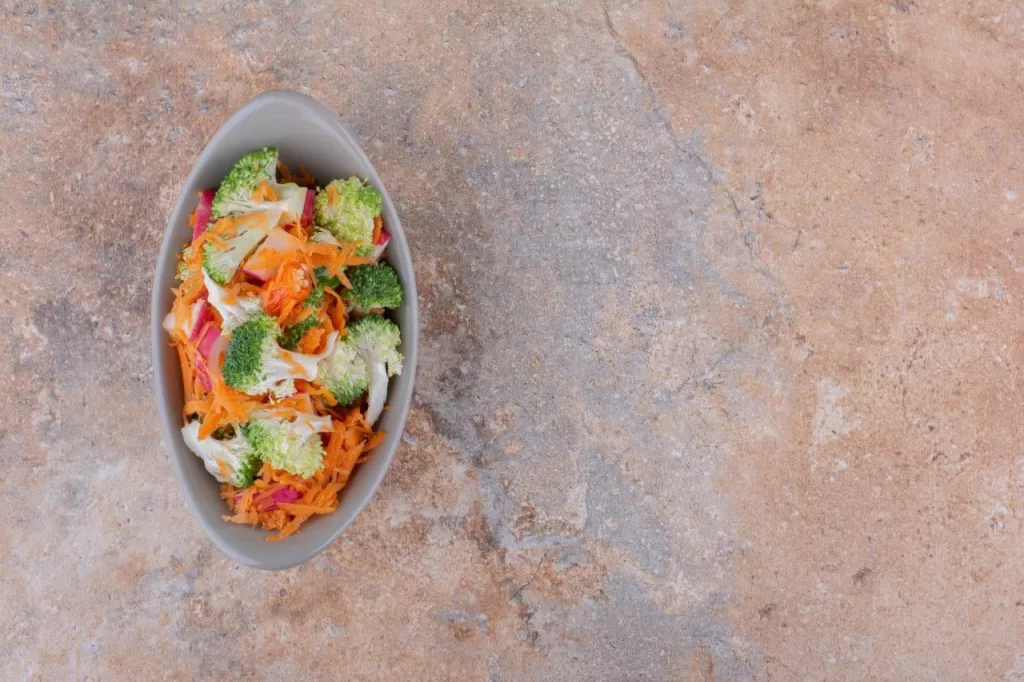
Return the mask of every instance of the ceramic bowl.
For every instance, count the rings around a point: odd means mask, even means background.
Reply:
[[[402,226],[390,196],[363,150],[341,123],[336,114],[311,99],[295,92],[273,91],[258,95],[230,117],[208,143],[184,184],[168,222],[154,276],[151,329],[155,387],[159,418],[173,468],[189,503],[212,542],[240,563],[260,569],[277,570],[296,566],[314,557],[332,543],[351,523],[372,498],[398,447],[412,399],[417,356],[418,318],[417,295],[410,252]],[[301,164],[321,182],[357,175],[369,181],[383,193],[383,219],[392,236],[385,258],[397,271],[404,287],[404,304],[391,315],[403,332],[404,372],[390,382],[387,408],[376,425],[388,433],[370,460],[358,466],[339,500],[339,508],[332,514],[310,518],[296,533],[279,542],[266,542],[267,531],[224,521],[225,505],[219,496],[219,483],[206,472],[201,461],[185,445],[181,437],[182,387],[179,362],[160,323],[171,307],[178,251],[190,239],[189,214],[195,209],[199,191],[216,187],[244,152],[266,146],[279,148],[281,160],[294,170]]]

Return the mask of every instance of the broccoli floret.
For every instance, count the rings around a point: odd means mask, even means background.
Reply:
[[[349,329],[349,334],[346,340],[360,348],[370,361],[378,360],[384,363],[389,377],[401,374],[404,358],[397,348],[401,341],[401,335],[399,327],[392,321],[376,315],[368,315],[352,323]]]
[[[228,346],[222,370],[223,379],[228,386],[247,393],[259,393],[255,389],[261,386],[264,375],[264,360],[272,356],[277,347],[276,339],[280,335],[275,319],[262,312],[251,317],[235,329]]]
[[[278,153],[277,149],[265,148],[261,150],[249,152],[242,157],[222,183],[215,196],[212,205],[212,218],[217,219],[228,216],[258,212],[266,213],[270,219],[267,229],[273,228],[284,218],[287,223],[297,220],[303,212],[307,190],[294,183],[277,184],[276,179],[276,168]],[[252,194],[262,182],[269,183],[277,199],[253,201]]]
[[[314,202],[314,221],[316,226],[329,231],[338,241],[358,243],[357,255],[366,256],[373,250],[372,240],[375,216],[380,215],[382,207],[382,195],[376,188],[365,184],[357,177],[352,177],[347,180],[335,180],[318,192]]]
[[[275,182],[276,178],[276,168],[278,157],[278,149],[264,147],[262,150],[251,151],[242,156],[221,184],[212,202],[212,217],[216,219],[234,214],[248,212],[251,208],[251,195],[261,181]]]
[[[387,395],[389,377],[401,374],[404,358],[397,348],[401,341],[400,330],[394,322],[376,315],[369,315],[353,323],[349,328],[349,334],[345,341],[355,346],[366,363],[369,374],[369,380],[366,419],[370,426],[374,424],[383,410]]]
[[[203,439],[199,438],[200,423],[194,420],[182,429],[182,435],[186,444],[192,452],[202,459],[208,472],[221,482],[229,483],[239,488],[245,488],[251,484],[261,465],[261,458],[245,437],[238,435],[226,440],[220,440],[211,437]]]
[[[321,266],[314,269],[315,285],[303,303],[303,307],[312,311],[318,311],[323,305],[325,293],[325,289],[334,289],[341,285],[340,279],[336,276],[328,276],[326,267]]]
[[[380,415],[386,400],[389,377],[401,374],[403,358],[397,347],[401,341],[400,330],[396,324],[377,315],[369,315],[354,322],[349,328],[349,335],[337,344],[331,354],[319,363],[318,380],[341,405],[350,404],[369,390],[366,420],[372,425]]]
[[[346,290],[343,294],[344,298],[353,304],[356,309],[363,311],[378,308],[395,308],[401,305],[403,300],[403,291],[396,271],[389,264],[368,264],[351,267],[347,270],[346,274],[352,286],[351,290]]]
[[[234,277],[235,273],[242,263],[259,245],[267,237],[266,229],[252,228],[240,231],[236,236],[224,241],[224,247],[207,242],[203,247],[203,269],[218,284],[225,285]]]
[[[269,391],[282,398],[295,392],[294,379],[314,380],[317,373],[317,363],[332,351],[337,334],[333,333],[328,338],[324,352],[317,355],[307,355],[284,350],[278,343],[281,334],[275,319],[263,311],[251,317],[236,328],[228,344],[222,369],[223,378],[227,385],[248,395],[259,395]]]
[[[331,419],[327,417],[300,416],[293,421],[286,421],[274,418],[267,414],[254,413],[254,418],[241,428],[243,436],[261,460],[269,463],[273,468],[282,470],[307,478],[315,474],[322,464],[324,451],[319,432],[330,429]]]
[[[341,284],[339,276],[331,276],[327,273],[329,272],[327,266],[320,266],[315,268],[314,269],[314,275],[317,283],[327,288],[337,288]]]
[[[323,305],[325,292],[324,291],[324,286],[318,283],[311,291],[303,303],[303,307],[313,310],[318,310]]]
[[[205,244],[203,251],[203,267],[218,283],[225,284],[230,280],[241,265],[279,224],[293,222],[298,219],[303,210],[307,190],[294,184],[272,185],[278,199],[254,201],[250,198],[235,203],[236,212],[246,214],[234,219],[237,232],[233,237]]]
[[[366,361],[357,347],[346,339],[336,344],[333,353],[319,363],[318,380],[321,385],[326,388],[340,405],[349,405],[365,393],[369,385],[370,377]]]
[[[317,326],[319,319],[316,314],[310,314],[297,323],[289,326],[284,331],[281,337],[280,345],[284,348],[290,350],[295,348],[309,330]],[[308,306],[309,298],[306,303]]]
[[[258,298],[251,296],[229,296],[228,292],[211,279],[209,275],[204,272],[204,281],[209,302],[218,312],[222,319],[221,331],[226,332],[231,331],[256,314],[262,312],[262,306]]]

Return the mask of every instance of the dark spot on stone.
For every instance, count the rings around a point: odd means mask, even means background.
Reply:
[[[83,508],[88,502],[85,486],[80,482],[74,481],[70,481],[63,484],[61,491],[60,501],[65,511],[73,511]]]
[[[680,21],[669,21],[665,33],[668,40],[673,43],[677,43],[687,36],[687,31]]]
[[[867,567],[863,567],[855,573],[852,578],[855,583],[859,584],[863,584],[873,573],[872,569]]]

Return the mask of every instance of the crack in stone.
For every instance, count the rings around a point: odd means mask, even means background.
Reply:
[[[723,191],[742,230],[742,240],[754,269],[763,277],[766,283],[771,282],[772,277],[756,254],[757,236],[736,199],[734,193],[714,172],[710,163],[700,154],[683,143],[667,112],[667,106],[658,101],[654,85],[639,60],[615,27],[610,15],[607,4],[599,0],[606,32],[613,41],[617,52],[628,60],[641,82],[643,90],[653,103],[656,114],[661,120],[669,138],[679,153],[691,159],[702,169],[711,185],[719,187]]]
[[[541,567],[548,556],[549,550],[545,550],[541,558],[531,574],[530,578],[522,585],[513,592],[508,601],[513,601],[517,599],[523,590],[533,583]]]
[[[673,144],[680,153],[691,159],[702,169],[711,185],[719,187],[723,191],[742,230],[742,240],[754,268],[766,281],[770,281],[771,277],[757,257],[756,252],[756,234],[748,222],[735,197],[734,193],[714,172],[709,162],[699,153],[689,148],[681,141],[680,136],[667,113],[667,108],[657,98],[654,86],[640,62],[615,27],[606,4],[600,3],[606,31],[616,45],[616,51],[629,61],[641,82],[644,91],[654,104],[656,112],[663,124]]]
[[[746,227],[746,222],[732,191],[714,173],[710,163],[702,155],[686,146],[681,142],[679,133],[675,128],[665,110],[666,106],[658,100],[653,84],[638,59],[615,27],[606,4],[602,2],[600,5],[602,12],[606,31],[615,44],[616,50],[629,61],[642,84],[644,90],[659,111],[660,118],[674,145],[681,153],[695,161],[702,169],[711,183],[722,188],[726,195],[738,220]]]
[[[638,60],[615,28],[606,4],[601,3],[601,7],[605,23],[606,30],[615,43],[618,51],[624,55],[632,64],[645,89],[650,92],[652,88],[646,75]]]

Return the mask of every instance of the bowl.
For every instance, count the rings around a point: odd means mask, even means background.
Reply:
[[[412,400],[417,354],[418,320],[417,294],[409,248],[393,202],[367,156],[333,112],[306,96],[288,91],[269,91],[252,99],[228,119],[205,147],[181,190],[168,223],[156,267],[152,297],[151,328],[155,389],[160,423],[175,474],[204,531],[217,546],[240,563],[260,569],[279,570],[295,566],[314,558],[341,534],[368,503],[385,474],[399,443]],[[281,160],[293,171],[303,164],[320,182],[357,175],[371,182],[383,194],[383,218],[392,237],[385,258],[396,269],[404,287],[404,304],[392,314],[402,331],[403,373],[390,382],[387,408],[376,425],[388,433],[371,459],[357,467],[346,488],[340,494],[338,508],[332,514],[312,517],[294,534],[278,542],[265,542],[268,531],[223,521],[227,509],[219,494],[219,483],[205,471],[203,464],[185,445],[180,434],[183,398],[179,362],[160,323],[171,307],[178,251],[190,238],[189,216],[196,206],[199,190],[216,187],[245,152],[265,146],[279,148]]]

